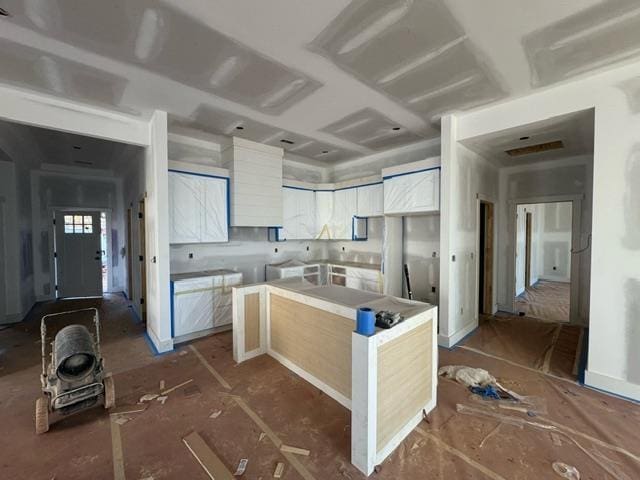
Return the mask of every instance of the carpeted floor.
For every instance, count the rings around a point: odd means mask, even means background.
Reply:
[[[570,322],[570,283],[556,282],[541,280],[531,286],[526,288],[525,292],[516,298],[516,311],[523,312],[526,316],[552,322]]]

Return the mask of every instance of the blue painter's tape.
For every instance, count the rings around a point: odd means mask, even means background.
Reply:
[[[398,177],[415,174],[435,170],[441,170],[440,166],[436,167],[433,167],[409,172],[401,173],[393,175],[383,177],[383,180],[387,180]]]
[[[174,350],[173,349],[166,352],[159,352],[155,346],[153,342],[147,332],[145,330],[144,336],[145,340],[148,345],[154,356],[160,356],[170,354],[174,352]]]
[[[214,175],[208,174],[199,173],[187,171],[178,170],[174,169],[168,169],[169,172],[196,176],[203,177],[212,178],[223,179],[229,181],[229,177],[225,176]]]
[[[174,314],[175,316],[174,307],[174,292],[175,288],[174,283],[173,281],[170,281],[170,307],[171,329],[171,338],[175,338],[175,323]]]

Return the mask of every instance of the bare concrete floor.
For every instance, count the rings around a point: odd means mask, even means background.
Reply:
[[[118,406],[135,406],[142,394],[158,393],[161,380],[169,388],[189,380],[193,381],[169,394],[165,404],[153,400],[144,412],[111,417],[99,408],[66,419],[41,436],[34,435],[33,408],[39,389],[39,368],[38,320],[44,311],[68,309],[66,301],[40,307],[29,321],[0,331],[0,479],[208,479],[180,439],[196,430],[233,473],[241,457],[250,460],[243,479],[270,479],[278,461],[286,464],[284,479],[361,479],[365,477],[350,464],[350,412],[266,355],[236,366],[232,358],[230,333],[205,338],[161,356],[153,356],[144,339],[142,326],[135,323],[123,297],[113,296],[99,302],[104,321],[104,354],[108,368],[114,374]],[[452,351],[440,349],[440,365],[461,364],[486,368],[505,386],[525,395],[535,396],[548,412],[526,413],[504,409],[470,395],[465,388],[449,380],[439,381],[437,409],[404,441],[371,478],[380,479],[508,479],[559,478],[551,466],[558,461],[577,467],[583,479],[640,479],[640,406],[551,376],[461,348]],[[277,450],[280,442],[309,449],[311,455],[286,458]],[[458,404],[474,408],[461,413]]]

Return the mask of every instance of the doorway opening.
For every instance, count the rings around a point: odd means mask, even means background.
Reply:
[[[494,253],[494,204],[487,201],[481,200],[479,206],[479,213],[478,278],[478,313],[481,315],[490,315],[494,313],[493,300]]]
[[[571,320],[570,313],[572,257],[572,202],[549,202],[551,203],[518,204],[516,211],[516,264],[515,287],[515,310],[520,315],[552,322],[567,323]]]
[[[56,298],[99,297],[110,290],[110,270],[109,266],[110,252],[110,245],[108,233],[109,217],[108,212],[99,210],[66,208],[54,211],[54,233],[53,237],[55,286]]]

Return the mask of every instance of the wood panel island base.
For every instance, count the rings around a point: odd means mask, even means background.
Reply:
[[[367,476],[390,454],[436,404],[437,370],[437,306],[338,286],[316,286],[299,278],[233,288],[233,353],[235,361],[239,363],[263,354],[267,354],[351,410],[351,462]],[[406,318],[403,322],[388,330],[377,329],[373,336],[364,336],[356,333],[356,311],[360,307],[397,312]]]

